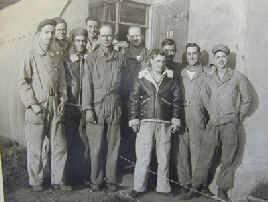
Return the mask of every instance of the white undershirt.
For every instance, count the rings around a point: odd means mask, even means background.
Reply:
[[[191,81],[197,72],[193,71],[186,70],[186,72],[188,75],[190,79]]]

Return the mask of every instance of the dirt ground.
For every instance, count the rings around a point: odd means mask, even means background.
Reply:
[[[5,194],[6,202],[130,202],[134,201],[147,202],[158,202],[162,201],[173,202],[180,202],[176,197],[170,198],[165,196],[159,195],[154,192],[149,192],[137,199],[133,199],[127,198],[122,195],[122,190],[118,192],[112,194],[106,193],[104,191],[96,193],[91,193],[87,187],[74,187],[74,190],[70,192],[58,191],[53,191],[48,189],[40,193],[35,193],[31,191],[27,184],[28,178],[26,168],[26,149],[20,146],[16,142],[12,142],[6,139],[0,138],[0,144],[2,147],[2,155],[4,178],[4,190]],[[132,174],[128,174],[123,176],[122,183],[122,189],[129,189],[132,184],[133,180]],[[209,199],[205,198],[198,198],[190,202],[213,202],[214,200]]]

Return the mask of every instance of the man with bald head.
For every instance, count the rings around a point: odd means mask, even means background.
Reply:
[[[113,31],[111,25],[102,25],[100,29],[99,42],[99,47],[93,52],[89,53],[82,79],[82,106],[84,114],[86,118],[86,131],[88,139],[90,151],[91,169],[91,189],[94,191],[99,191],[102,187],[102,185],[106,185],[107,190],[113,192],[117,190],[117,177],[116,177],[118,153],[120,144],[120,124],[121,114],[120,97],[119,93],[120,89],[121,67],[123,60],[122,54],[114,50],[112,46],[113,36]]]
[[[129,47],[125,51],[125,55],[126,63],[122,73],[122,84],[121,89],[122,105],[123,112],[122,117],[122,129],[124,145],[122,149],[122,153],[127,157],[134,161],[135,157],[134,148],[135,142],[135,136],[131,135],[133,132],[128,126],[128,114],[127,105],[129,98],[130,91],[132,88],[134,81],[138,74],[141,69],[142,65],[148,54],[148,50],[144,46],[144,39],[141,28],[136,26],[130,26],[128,30],[127,38],[129,43]],[[128,149],[132,147],[134,149]]]

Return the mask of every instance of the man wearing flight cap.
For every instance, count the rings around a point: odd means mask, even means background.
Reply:
[[[83,169],[81,169],[85,167],[85,158],[87,158],[87,141],[85,135],[82,131],[82,127],[86,126],[81,122],[82,120],[82,102],[82,77],[84,70],[85,60],[87,56],[87,51],[86,47],[88,34],[86,29],[81,28],[77,28],[70,31],[71,46],[71,50],[68,58],[66,62],[66,69],[67,91],[67,100],[65,108],[65,128],[67,139],[69,155],[68,156],[68,173],[72,176],[69,176],[73,184],[74,183],[78,183],[82,181],[84,176]],[[83,157],[83,152],[85,154]]]
[[[219,44],[212,49],[213,57],[214,55],[215,70],[212,74],[208,76],[205,86],[201,92],[200,101],[200,106],[201,106],[207,109],[209,116],[209,121],[206,128],[207,130],[202,139],[202,143],[198,162],[196,166],[196,172],[194,173],[193,182],[195,188],[199,189],[199,186],[206,181],[209,174],[209,166],[210,166],[217,147],[220,146],[221,150],[221,167],[216,182],[218,186],[218,197],[225,201],[229,201],[228,192],[233,186],[235,170],[234,165],[234,161],[236,157],[238,146],[238,133],[240,125],[242,124],[249,111],[252,100],[248,88],[249,83],[246,77],[237,71],[234,70],[227,66],[227,58],[230,53],[229,47]]]
[[[25,58],[23,67],[20,69],[19,78],[19,90],[21,99],[26,108],[25,117],[25,130],[27,145],[27,167],[29,178],[29,183],[32,187],[34,191],[43,191],[44,173],[44,157],[42,152],[44,140],[48,140],[51,156],[51,183],[54,189],[71,190],[71,187],[65,185],[65,168],[67,156],[66,141],[63,130],[63,116],[64,106],[66,99],[66,86],[64,66],[60,55],[50,49],[54,34],[56,22],[51,19],[45,19],[38,26],[34,45],[27,54]]]

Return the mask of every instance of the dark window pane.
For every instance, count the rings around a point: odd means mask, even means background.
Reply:
[[[115,5],[116,4],[111,4],[102,2],[100,3],[95,3],[90,4],[89,9],[89,16],[95,17],[102,21],[115,21],[116,12]]]
[[[142,4],[131,2],[123,2],[121,3],[120,14],[120,22],[133,23],[142,25],[146,25],[146,10],[147,6]]]

